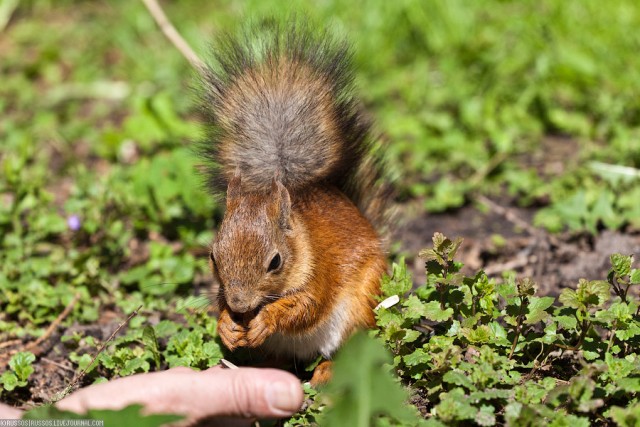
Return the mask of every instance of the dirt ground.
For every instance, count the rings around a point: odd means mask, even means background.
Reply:
[[[394,235],[393,240],[403,242],[401,249],[414,274],[414,281],[417,285],[424,279],[424,263],[416,256],[420,249],[431,246],[431,238],[434,232],[440,232],[450,238],[460,237],[465,239],[456,257],[465,264],[464,271],[471,274],[482,268],[491,277],[501,277],[504,272],[515,271],[519,277],[532,277],[538,285],[538,295],[558,295],[564,287],[575,287],[581,277],[590,280],[605,279],[610,266],[609,257],[616,252],[628,255],[640,253],[640,232],[636,230],[615,231],[603,230],[596,237],[586,234],[566,233],[555,235],[531,226],[533,210],[502,206],[483,197],[481,203],[489,209],[485,213],[472,206],[465,207],[454,212],[423,215],[406,220]]]

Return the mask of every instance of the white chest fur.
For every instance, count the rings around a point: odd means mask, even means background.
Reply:
[[[316,357],[320,354],[326,358],[330,358],[343,341],[345,334],[351,332],[347,330],[351,324],[345,301],[338,303],[328,317],[320,324],[311,330],[299,335],[284,335],[277,332],[266,340],[263,347],[267,352],[277,355],[292,357],[298,360],[310,360]]]

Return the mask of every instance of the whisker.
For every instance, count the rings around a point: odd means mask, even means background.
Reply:
[[[205,295],[199,295],[197,296],[190,296],[185,298],[181,298],[177,300],[176,307],[176,312],[182,314],[186,314],[187,310],[191,311],[200,312],[205,312],[209,307],[213,306],[211,299]]]

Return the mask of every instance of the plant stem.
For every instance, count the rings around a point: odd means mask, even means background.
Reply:
[[[611,331],[610,332],[610,336],[608,344],[606,351],[608,354],[612,346],[617,328],[617,321],[618,320],[614,321],[614,325]]]
[[[524,308],[526,305],[526,297],[521,297],[520,310],[517,319],[516,332],[508,359],[511,359],[514,353],[521,331]]]

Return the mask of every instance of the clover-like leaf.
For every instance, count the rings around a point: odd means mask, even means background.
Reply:
[[[11,391],[18,387],[20,382],[18,378],[14,372],[10,371],[5,371],[0,377],[0,383],[2,383],[4,390]]]
[[[34,372],[34,368],[30,365],[35,361],[35,356],[33,353],[26,351],[28,352],[19,352],[12,356],[9,362],[9,366],[16,374],[20,382],[26,382],[31,374]]]

